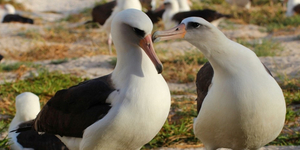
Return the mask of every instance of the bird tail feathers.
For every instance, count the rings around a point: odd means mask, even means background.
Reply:
[[[17,133],[30,130],[33,129],[34,120],[30,120],[30,121],[23,122],[18,125],[17,129],[16,129],[8,132],[16,132]]]

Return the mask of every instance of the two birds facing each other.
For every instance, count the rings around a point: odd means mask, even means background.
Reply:
[[[111,74],[84,82],[70,88],[58,91],[47,103],[33,120],[18,125],[16,132],[21,132],[25,130],[32,130],[56,135],[69,149],[139,149],[156,135],[163,125],[168,115],[170,107],[170,93],[166,82],[160,74],[162,70],[162,65],[154,51],[151,38],[152,25],[151,21],[143,12],[133,9],[127,9],[117,14],[112,22],[112,37],[115,43],[117,52],[117,65]],[[197,79],[198,96],[197,100],[199,113],[194,123],[194,133],[204,144],[207,149],[211,150],[223,147],[235,149],[256,149],[263,146],[276,138],[279,134],[284,124],[286,107],[282,91],[277,83],[257,57],[251,50],[230,40],[213,25],[201,18],[193,17],[183,20],[179,26],[166,31],[158,31],[153,34],[154,41],[167,40],[177,38],[183,38],[201,50],[210,63],[205,65],[205,69],[201,69],[198,74],[202,76]]]

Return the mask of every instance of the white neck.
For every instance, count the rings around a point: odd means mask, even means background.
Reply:
[[[209,61],[214,69],[215,72],[219,72],[219,74],[228,74],[232,75],[237,74],[237,71],[242,71],[245,69],[253,68],[250,66],[254,66],[258,65],[262,67],[263,66],[258,58],[255,53],[251,50],[229,39],[224,35],[219,35],[218,38],[213,38],[215,37],[209,38],[210,42],[200,42],[197,40],[189,41],[192,43],[191,44],[195,45],[198,49],[202,51],[205,56]],[[246,68],[244,67],[247,66]]]
[[[123,86],[127,86],[127,84],[132,76],[142,78],[146,77],[146,74],[150,76],[154,74],[158,74],[153,63],[152,62],[145,52],[141,48],[137,46],[131,45],[125,42],[123,43],[117,42],[119,43],[115,43],[115,46],[117,50],[117,63],[115,68],[112,74],[112,78],[115,82],[117,79],[119,84],[120,82]],[[129,77],[126,80],[125,77]]]
[[[120,10],[124,10],[127,9],[132,8],[136,9],[141,10],[142,8],[141,4],[139,0],[118,0],[117,2],[117,6],[118,6]]]

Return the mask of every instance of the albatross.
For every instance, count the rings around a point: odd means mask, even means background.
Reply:
[[[211,81],[208,86],[207,94],[204,95],[203,101],[198,100],[198,106],[201,106],[197,117],[194,121],[194,132],[196,137],[202,141],[207,150],[214,150],[218,148],[245,149],[257,149],[265,145],[275,139],[280,133],[284,125],[286,109],[285,101],[282,90],[274,78],[270,75],[254,52],[246,47],[229,39],[217,28],[202,18],[196,17],[191,17],[183,20],[181,24],[169,30],[163,31],[158,31],[153,34],[154,41],[168,40],[170,39],[183,38],[199,49],[209,61],[213,70],[213,74]],[[206,85],[204,78],[200,84]]]
[[[20,15],[16,14],[16,11],[13,5],[9,4],[5,4],[3,8],[5,9],[0,10],[1,22],[4,23],[14,22],[25,23],[33,24],[34,23],[33,19],[27,18]]]
[[[212,22],[213,25],[218,26],[218,25],[224,18],[228,18],[232,16],[228,15],[227,15],[219,13],[216,11],[208,9],[198,10],[184,11],[180,11],[180,5],[179,5],[177,0],[166,0],[164,1],[165,9],[162,18],[165,28],[165,29],[169,29],[177,25],[184,19],[190,17],[201,17],[210,22]]]
[[[10,139],[9,144],[10,142],[10,148],[13,150],[33,149],[38,150],[51,150],[56,149],[67,150],[67,148],[55,135],[51,134],[45,134],[39,135],[36,131],[32,130],[28,130],[28,131],[21,132],[21,133],[9,132],[8,137]],[[26,92],[19,94],[16,98],[16,113],[9,127],[9,131],[16,129],[20,123],[34,119],[36,117],[40,110],[40,106],[39,97],[36,95],[30,92]]]
[[[117,13],[112,22],[112,28],[111,32],[117,53],[117,63],[115,68],[111,74],[83,82],[75,86],[57,92],[46,104],[34,120],[21,124],[16,132],[20,132],[33,127],[36,131],[55,134],[66,144],[69,149],[78,149],[85,150],[100,149],[111,150],[115,149],[124,150],[137,150],[150,141],[159,131],[165,122],[169,112],[171,100],[169,88],[166,82],[160,73],[162,72],[162,65],[154,50],[151,35],[153,24],[146,14],[141,11],[134,9],[128,9]]]
[[[109,18],[112,13],[114,8],[117,4],[117,1],[114,0],[103,4],[98,5],[93,8],[91,13],[92,19],[92,20],[86,22],[85,24],[91,23],[94,22],[98,23],[100,25],[104,25],[105,21]],[[140,0],[142,6],[149,10],[153,9],[155,4],[155,0]]]

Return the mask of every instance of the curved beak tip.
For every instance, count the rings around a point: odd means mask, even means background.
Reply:
[[[159,75],[160,74],[161,74],[163,70],[163,66],[162,65],[158,65],[157,64],[156,69]]]

